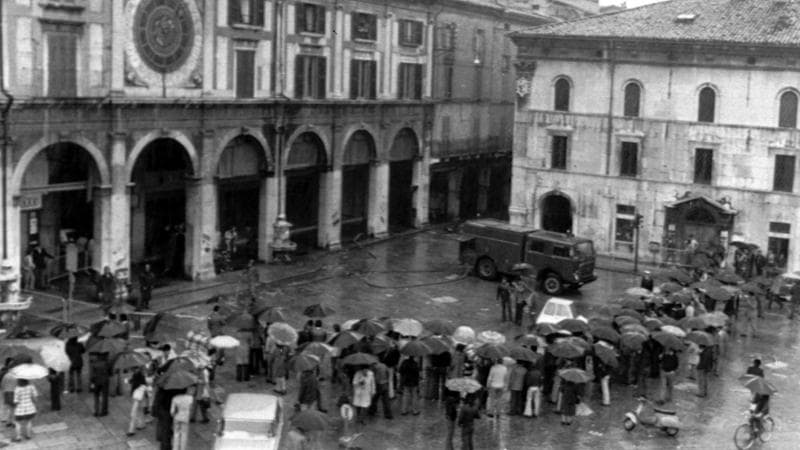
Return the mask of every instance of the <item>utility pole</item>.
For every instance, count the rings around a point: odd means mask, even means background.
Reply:
[[[643,216],[640,214],[636,213],[634,219],[634,231],[635,235],[634,240],[634,273],[638,273],[639,251],[639,246],[640,230],[642,222]]]

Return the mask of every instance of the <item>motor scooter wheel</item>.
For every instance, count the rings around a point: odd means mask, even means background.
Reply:
[[[678,428],[670,427],[666,427],[665,429],[664,427],[664,432],[669,436],[673,437],[677,435],[679,431],[679,429]]]
[[[636,425],[636,423],[629,418],[625,418],[623,422],[623,427],[624,427],[626,431],[630,431],[634,429]]]

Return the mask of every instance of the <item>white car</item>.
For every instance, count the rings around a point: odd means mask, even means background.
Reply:
[[[280,441],[283,425],[282,398],[269,394],[243,393],[233,393],[228,396],[222,409],[222,417],[219,421],[219,426],[214,446],[214,450],[278,450],[280,446]]]
[[[570,319],[575,317],[573,306],[573,301],[555,297],[551,297],[546,303],[539,314],[536,320],[536,325],[545,323],[550,324],[556,324],[565,319]]]

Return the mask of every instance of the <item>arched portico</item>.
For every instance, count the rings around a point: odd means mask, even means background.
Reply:
[[[312,131],[306,131],[290,138],[287,142],[288,150],[284,156],[284,163],[283,168],[285,179],[285,214],[288,221],[293,224],[292,233],[292,240],[302,246],[311,247],[316,247],[323,243],[320,234],[320,223],[324,224],[325,200],[325,194],[322,176],[327,167],[328,155],[324,142],[320,135]]]
[[[415,171],[420,169],[415,166],[420,154],[420,141],[413,129],[407,127],[399,130],[393,140],[388,154],[389,166],[389,199],[388,210],[389,228],[397,230],[414,227],[416,218],[416,210],[414,206],[415,184],[414,186]]]
[[[368,233],[368,219],[375,205],[370,203],[370,193],[374,188],[374,178],[371,172],[371,164],[376,160],[375,142],[372,134],[362,129],[352,133],[347,140],[342,153],[342,196],[341,205],[342,215],[341,236],[342,240],[351,240],[359,235]]]

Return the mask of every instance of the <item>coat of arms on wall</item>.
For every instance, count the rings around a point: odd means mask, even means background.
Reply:
[[[516,61],[515,66],[517,73],[516,90],[517,96],[521,99],[530,95],[532,88],[532,78],[537,64],[533,61]]]
[[[518,97],[523,98],[531,94],[531,81],[527,77],[521,76],[516,80],[516,92]]]
[[[127,39],[126,46],[126,85],[134,86],[167,87],[199,87],[196,82],[200,59],[202,40],[202,21],[196,0],[128,0],[125,9]]]

